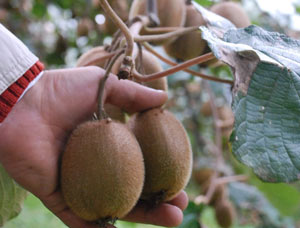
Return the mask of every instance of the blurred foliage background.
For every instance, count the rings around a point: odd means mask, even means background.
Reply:
[[[110,43],[112,38],[104,24],[105,16],[96,0],[0,0],[0,22],[25,43],[45,64],[47,69],[74,67],[79,56],[91,48],[97,46]],[[230,124],[222,130],[223,140],[223,147],[224,167],[217,167],[228,176],[241,174],[249,177],[247,183],[232,183],[228,185],[229,198],[236,208],[237,214],[233,227],[247,228],[258,227],[273,228],[300,227],[300,183],[280,184],[263,183],[247,168],[238,163],[231,154],[228,142],[231,129]],[[207,141],[214,142],[213,118],[208,108],[211,97],[208,92],[203,86],[202,80],[185,73],[180,72],[169,77],[169,101],[166,105],[184,124],[191,139],[194,155],[195,165],[194,172],[204,167],[214,169],[216,158],[212,152],[211,146]],[[281,32],[298,39],[300,35],[300,2],[296,0],[246,0],[241,2],[252,22],[268,30]],[[45,208],[37,198],[29,194],[20,215],[6,224],[5,228],[25,228],[30,227],[57,228],[66,227],[54,215]],[[185,211],[185,218],[181,227],[192,228],[206,227],[211,228],[218,228],[214,209],[210,206],[197,205],[195,200],[203,191],[193,177],[186,189],[190,198],[189,208]],[[231,97],[230,86],[218,83],[209,82],[210,87],[214,93],[214,102],[220,112],[220,117],[225,123],[232,120],[232,114],[230,110]],[[232,79],[232,74],[227,66],[219,66],[200,68],[203,72],[223,78]],[[121,228],[149,228],[154,226],[121,222],[117,222],[117,226]],[[219,1],[197,0],[202,5],[208,7]],[[157,51],[165,55],[161,47],[154,47]],[[198,65],[192,68],[199,71]],[[131,1],[126,1],[129,7]],[[167,64],[161,63],[167,69]]]

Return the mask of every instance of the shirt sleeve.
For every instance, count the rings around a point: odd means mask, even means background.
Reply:
[[[30,86],[36,77],[40,75],[44,68],[43,64],[39,62],[37,57],[16,37],[2,25],[0,23],[0,123],[3,121],[10,111],[15,104],[22,95],[28,86]]]

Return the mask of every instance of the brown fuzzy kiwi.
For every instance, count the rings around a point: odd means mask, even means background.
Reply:
[[[97,46],[99,47],[95,47],[86,52],[82,55],[80,57],[77,61],[77,67],[88,66],[95,65],[93,66],[98,66],[102,68],[104,67],[106,60],[102,60],[101,57],[102,57],[108,54],[109,53],[105,50],[104,46]]]
[[[106,119],[106,120],[87,122],[80,125],[73,131],[68,141],[62,158],[61,171],[61,185],[62,193],[67,205],[76,215],[85,220],[90,221],[106,222],[109,219],[113,219],[123,217],[134,207],[137,202],[142,190],[144,179],[144,166],[142,153],[139,145],[133,134],[129,131],[125,125]]]
[[[196,57],[202,55],[207,45],[206,41],[202,39],[201,32],[202,31],[194,31],[179,37],[174,41],[163,46],[167,54],[177,59],[182,60],[188,60]],[[192,5],[187,5],[187,12],[185,26],[186,27],[198,26],[205,25],[205,22],[202,16],[198,10]]]
[[[226,199],[223,199],[216,204],[215,209],[215,213],[216,219],[219,225],[223,228],[228,228],[232,226],[234,221],[235,215],[235,209],[232,204],[231,202]]]
[[[196,182],[197,183],[200,185],[202,185],[209,180],[214,173],[214,170],[213,170],[209,168],[200,168],[202,169],[194,170],[193,173],[193,178]]]
[[[227,19],[233,23],[236,27],[241,28],[251,25],[250,19],[240,4],[233,2],[227,1],[229,2],[221,2],[216,4],[212,6],[210,10],[215,13]]]
[[[143,68],[141,73],[143,73],[146,75],[147,75],[160,72],[164,70],[163,69],[160,63],[156,57],[151,53],[146,50],[143,50],[142,53],[142,68]],[[167,78],[165,77],[159,79],[143,83],[143,85],[154,89],[166,91],[168,90],[168,87]],[[139,58],[137,58],[136,63],[136,65],[139,60]]]
[[[160,24],[159,27],[183,27],[185,22],[186,16],[186,10],[185,1],[183,0],[158,0],[157,3],[157,8],[158,16],[160,20]],[[131,20],[137,16],[140,15],[146,15],[146,4],[147,0],[134,0],[131,6],[129,14],[129,20]],[[169,39],[169,40],[162,42],[155,42],[155,44],[159,45],[163,43],[170,42],[174,39]],[[147,32],[143,31],[142,34],[147,34]]]
[[[129,122],[129,126],[136,137],[141,147],[144,158],[146,175],[145,178],[145,182],[141,199],[155,205],[155,204],[173,199],[186,185],[188,182],[190,177],[192,166],[192,152],[188,136],[179,120],[177,120],[173,114],[165,110],[158,108],[136,114]]]

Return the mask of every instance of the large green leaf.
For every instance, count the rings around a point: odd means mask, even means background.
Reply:
[[[270,182],[290,182],[300,179],[300,60],[300,42],[282,34],[266,31],[256,26],[252,26],[242,29],[230,27],[224,18],[213,17],[211,12],[207,12],[203,7],[196,6],[208,22],[209,29],[201,27],[203,38],[207,40],[210,47],[216,57],[226,63],[231,67],[235,77],[235,84],[233,90],[233,109],[235,116],[234,132],[231,138],[233,151],[237,159],[248,166],[252,167],[254,171],[262,180]],[[224,28],[229,28],[225,32]]]
[[[16,184],[14,180],[10,178],[6,172],[1,164],[0,165],[0,227],[4,225],[5,222],[15,217],[20,213],[23,202],[26,197],[27,194],[25,190]]]

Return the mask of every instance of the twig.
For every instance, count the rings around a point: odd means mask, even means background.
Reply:
[[[236,176],[231,176],[221,177],[216,180],[217,184],[218,185],[222,185],[227,184],[233,182],[243,182],[248,180],[248,177],[244,175],[234,175]]]
[[[172,32],[176,31],[183,28],[181,27],[153,27],[155,28],[145,26],[144,29],[147,34],[160,34]]]
[[[210,188],[208,191],[206,195],[201,195],[197,196],[194,200],[195,204],[199,205],[200,204],[209,204],[210,201],[212,196],[214,193],[215,192],[211,191],[220,185],[222,185],[234,182],[243,182],[248,180],[248,177],[244,175],[237,175],[235,176],[231,176],[216,178],[213,183],[212,181],[211,187],[212,186],[211,190],[209,193]]]
[[[193,75],[207,80],[214,81],[222,83],[224,83],[228,84],[233,85],[234,82],[231,80],[222,79],[207,75],[189,69],[185,69],[184,71]],[[164,57],[154,50],[149,43],[145,42],[142,43],[142,44],[145,48],[147,50],[153,54],[158,58],[164,62],[172,66],[174,66],[178,65],[178,64]]]
[[[125,37],[127,44],[126,53],[125,51],[126,56],[132,56],[134,43],[133,37],[130,32],[127,26],[126,25],[114,11],[106,0],[99,0],[102,7],[105,12],[111,19],[115,24],[122,32]]]
[[[199,27],[197,26],[193,27],[190,27],[182,28],[178,30],[171,32],[163,34],[155,35],[140,35],[134,36],[134,41],[137,42],[146,42],[163,41],[172,38],[180,36],[188,33],[194,31],[199,30]]]
[[[110,74],[112,67],[121,54],[123,54],[125,50],[123,49],[122,49],[111,59],[107,68],[104,76],[102,80],[101,79],[99,84],[98,101],[98,105],[97,116],[99,120],[105,119],[107,118],[107,114],[105,113],[103,101],[103,96],[104,92],[105,84]]]
[[[173,74],[177,72],[185,69],[193,65],[208,61],[209,60],[214,58],[214,55],[211,53],[207,53],[207,54],[200,56],[182,63],[168,69],[164,71],[148,75],[143,75],[136,71],[136,69],[133,70],[133,74],[132,75],[137,81],[142,82],[146,82],[150,81],[167,76]]]

